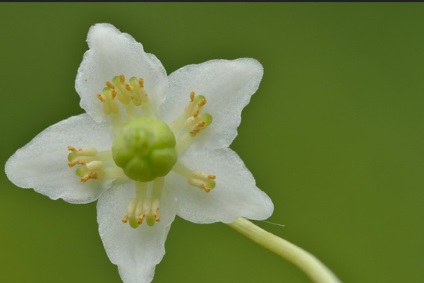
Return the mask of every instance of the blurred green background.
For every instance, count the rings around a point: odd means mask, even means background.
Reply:
[[[82,113],[74,86],[76,72],[87,46],[85,41],[88,29],[94,23],[109,22],[144,44],[145,50],[157,55],[169,73],[185,65],[218,58],[254,57],[264,65],[265,73],[259,90],[245,110],[237,139],[232,145],[255,176],[258,186],[269,194],[275,205],[275,211],[269,221],[286,225],[282,227],[264,223],[258,225],[299,245],[320,258],[345,282],[422,282],[424,266],[424,180],[424,110],[424,5],[420,3],[364,3],[360,4],[328,3],[206,3],[145,3],[57,4],[0,3],[0,61],[1,95],[0,112],[1,142],[0,163],[4,164],[9,156],[48,126],[70,116]],[[60,200],[54,201],[31,190],[22,190],[10,183],[2,172],[0,176],[0,282],[121,282],[117,269],[108,259],[98,235],[95,204],[72,205]],[[166,243],[166,255],[157,268],[154,282],[282,282],[305,283],[310,281],[293,266],[244,238],[223,224],[197,225],[176,218]]]

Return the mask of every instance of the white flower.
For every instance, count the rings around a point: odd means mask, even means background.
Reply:
[[[242,161],[229,147],[236,136],[242,110],[258,87],[263,74],[262,66],[254,59],[245,58],[234,60],[214,60],[196,65],[188,65],[167,76],[164,67],[154,55],[144,52],[142,45],[126,33],[122,33],[110,24],[97,24],[90,28],[87,41],[90,48],[85,54],[76,79],[76,89],[81,98],[81,107],[88,113],[72,117],[49,127],[13,155],[6,164],[6,172],[9,179],[19,187],[30,188],[53,199],[61,198],[67,202],[79,204],[97,200],[99,231],[110,260],[117,265],[124,282],[150,282],[154,274],[154,269],[165,253],[164,243],[171,224],[176,215],[195,223],[231,222],[240,217],[259,220],[269,217],[273,210],[273,204],[267,195],[256,187],[255,180]]]

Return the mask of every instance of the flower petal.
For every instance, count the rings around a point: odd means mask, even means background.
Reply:
[[[160,112],[163,118],[168,121],[171,121],[180,115],[184,109],[189,99],[189,95],[191,91],[204,95],[208,103],[204,106],[202,111],[210,113],[213,117],[213,121],[204,134],[199,135],[198,139],[204,139],[202,145],[212,148],[221,148],[228,147],[237,135],[237,129],[241,120],[241,111],[249,102],[252,95],[257,90],[263,74],[263,67],[257,60],[249,58],[243,58],[235,60],[213,60],[200,64],[186,66],[176,71],[169,76],[169,86],[164,103],[161,105]]]
[[[85,183],[81,183],[80,178],[75,175],[75,168],[68,168],[68,146],[81,147],[93,147],[99,150],[111,149],[112,139],[107,125],[95,123],[86,113],[80,115],[71,117],[49,127],[39,134],[31,141],[10,157],[6,164],[5,169],[8,178],[16,185],[23,188],[34,188],[35,191],[48,196],[52,199],[56,199],[61,198],[70,203],[87,203],[96,200],[98,197],[109,184],[95,180],[91,180]]]
[[[179,210],[178,215],[183,218],[192,222],[199,223],[208,223],[219,222],[229,223],[240,217],[258,220],[262,220],[267,218],[273,213],[273,204],[269,197],[262,191],[256,187],[254,178],[243,162],[235,152],[228,148],[223,149],[196,151],[191,151],[181,158],[181,162],[188,165],[192,170],[200,170],[207,173],[216,175],[216,186],[211,192],[207,193],[200,189],[188,185],[186,180],[174,174],[173,179],[173,184],[170,189],[178,200],[179,204]]]
[[[99,231],[107,253],[111,261],[118,266],[119,272],[123,281],[127,283],[144,283],[151,282],[154,275],[155,266],[160,262],[165,253],[164,246],[167,234],[175,217],[176,211],[175,205],[169,194],[164,193],[161,200],[161,206],[160,213],[161,221],[150,227],[144,224],[135,229],[121,222],[122,218],[126,214],[128,204],[131,199],[135,197],[135,186],[134,182],[127,182],[127,183],[115,186],[103,194],[100,198],[97,205],[97,217],[99,225]]]
[[[138,78],[141,77],[145,80],[145,88],[154,105],[158,105],[161,101],[162,88],[166,87],[167,83],[167,77],[166,72],[162,64],[153,54],[145,53],[141,44],[139,43],[127,33],[122,33],[111,24],[96,24],[90,28],[87,40],[90,49],[85,54],[82,62],[78,70],[76,81],[76,89],[81,98],[80,106],[97,121],[103,120],[104,116],[99,102],[96,96],[105,87],[105,83],[117,75],[124,74],[127,79],[134,76]]]

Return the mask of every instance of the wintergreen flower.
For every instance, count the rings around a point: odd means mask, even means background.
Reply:
[[[99,231],[110,260],[117,265],[124,282],[150,282],[154,274],[154,269],[165,253],[164,243],[175,214],[194,223],[232,222],[240,217],[259,220],[269,217],[273,210],[273,204],[267,195],[256,187],[254,178],[237,154],[228,147],[236,136],[242,110],[258,87],[263,74],[262,65],[253,59],[245,58],[234,60],[214,60],[181,68],[168,76],[160,61],[154,55],[144,52],[143,46],[126,33],[122,33],[110,24],[96,24],[89,30],[88,39],[89,50],[85,54],[76,79],[76,89],[81,99],[80,105],[87,112],[67,119],[49,127],[13,155],[5,165],[8,178],[19,187],[30,188],[53,199],[62,199],[71,203],[82,204],[97,200]]]

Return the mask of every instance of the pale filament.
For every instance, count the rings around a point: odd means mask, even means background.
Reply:
[[[147,93],[144,87],[144,79],[132,77],[127,82],[125,76],[122,74],[118,76],[115,76],[112,80],[105,83],[106,86],[101,93],[97,94],[97,97],[102,105],[103,112],[110,117],[114,128],[121,126],[126,120],[130,120],[140,116],[146,116],[154,119],[156,116],[154,109],[149,101]]]
[[[212,120],[212,116],[207,113],[202,113],[202,108],[206,105],[207,101],[205,97],[201,95],[197,95],[193,90],[190,94],[190,99],[182,114],[174,121],[170,125],[171,130],[173,131],[175,135],[177,140],[177,144],[176,148],[178,153],[184,152],[189,146],[197,135],[211,124]]]
[[[123,217],[122,222],[125,223],[129,222],[131,227],[136,228],[143,223],[146,218],[147,225],[153,226],[155,222],[159,222],[160,220],[159,209],[162,192],[164,185],[164,178],[162,177],[156,179],[152,182],[148,183],[136,182],[136,197],[129,202],[127,209],[127,214]]]
[[[76,148],[72,146],[68,146],[68,150],[71,152],[68,155],[68,166],[73,167],[79,164],[79,166],[76,170],[76,174],[80,177],[80,181],[84,183],[91,179],[101,179],[105,178],[114,179],[125,177],[123,170],[114,164],[112,155],[111,151],[105,151],[99,152],[94,148]]]
[[[180,175],[185,178],[190,185],[196,187],[200,188],[206,192],[210,192],[215,186],[216,184],[215,180],[217,176],[210,174],[200,171],[196,170],[191,170],[188,168],[182,163],[178,161],[177,162],[174,166],[173,171],[174,172]]]

